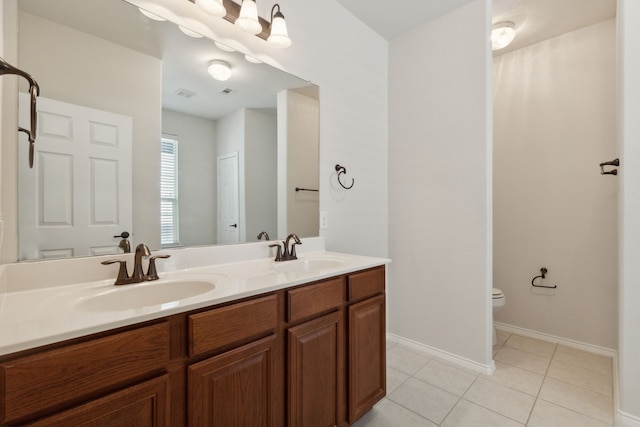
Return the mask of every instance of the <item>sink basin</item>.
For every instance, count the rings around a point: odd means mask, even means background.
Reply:
[[[317,259],[300,259],[292,261],[286,261],[280,262],[273,267],[275,271],[280,272],[302,273],[313,272],[341,267],[341,266],[345,265],[345,261],[339,259],[329,258],[321,258]]]
[[[76,302],[76,307],[86,311],[117,311],[142,308],[159,305],[165,305],[169,308],[178,305],[178,301],[206,293],[215,289],[215,284],[207,281],[199,280],[176,280],[157,282],[146,282],[130,285],[114,286],[108,290],[96,295],[83,298]]]

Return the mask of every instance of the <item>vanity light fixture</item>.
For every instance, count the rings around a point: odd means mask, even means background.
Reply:
[[[233,24],[243,31],[252,34],[267,41],[269,45],[273,47],[284,48],[291,46],[292,41],[288,34],[287,26],[279,4],[274,4],[271,11],[271,20],[270,22],[258,15],[256,0],[234,0],[187,0],[196,5],[202,10],[210,14],[221,17],[225,20]]]
[[[262,32],[262,26],[258,18],[257,6],[255,0],[243,0],[240,10],[240,13],[234,24],[243,31],[256,35]]]
[[[227,13],[227,12],[223,4],[223,0],[195,0],[195,4],[201,9],[205,12],[211,15],[218,17],[224,17]]]
[[[271,17],[270,34],[267,41],[271,46],[279,48],[286,48],[291,46],[292,42],[288,35],[287,26],[283,15],[280,10],[280,6],[276,3],[272,8],[271,13]],[[275,11],[277,7],[277,13]]]
[[[515,37],[516,33],[513,22],[504,21],[493,25],[491,37],[492,45],[492,50],[496,50],[503,49],[511,43]]]
[[[139,8],[140,13],[141,13],[148,18],[153,20],[163,22],[161,21],[166,21],[166,19],[158,15],[148,11],[142,8]]]
[[[224,61],[220,60],[214,60],[209,63],[208,70],[209,74],[215,79],[220,81],[224,81],[228,80],[231,76],[231,68],[230,64]]]

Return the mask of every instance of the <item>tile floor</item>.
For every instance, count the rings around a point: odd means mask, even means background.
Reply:
[[[496,371],[493,375],[480,374],[448,363],[400,344],[388,343],[387,356],[387,397],[355,423],[353,427],[519,427],[604,427],[613,425],[612,370],[612,358],[506,332],[498,331],[498,344],[493,348]]]

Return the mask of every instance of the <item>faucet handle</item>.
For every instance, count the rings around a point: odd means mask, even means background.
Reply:
[[[294,242],[291,246],[290,255],[289,253],[290,259],[297,259],[296,251],[295,247],[296,245],[300,245],[303,243],[301,242],[298,243]]]
[[[126,284],[129,277],[126,264],[126,260],[107,260],[100,263],[103,265],[108,265],[116,263],[120,263],[117,279],[116,277],[115,285],[121,285]]]
[[[282,248],[280,244],[272,244],[268,246],[271,247],[276,247],[277,249],[276,258],[275,256],[275,261],[283,261],[284,259],[282,255]]]
[[[159,258],[161,258],[165,259],[170,257],[170,255],[158,255],[150,257],[149,262],[147,274],[145,280],[151,281],[152,280],[158,280],[159,278],[157,272],[155,260]]]

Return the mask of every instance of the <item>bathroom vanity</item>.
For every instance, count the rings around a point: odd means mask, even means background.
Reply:
[[[293,271],[269,273],[237,281],[220,282],[218,288],[231,287],[237,298],[228,292],[221,299],[193,299],[195,304],[142,314],[143,310],[127,310],[130,324],[68,339],[22,350],[0,356],[0,378],[3,384],[0,399],[0,424],[4,426],[101,426],[124,425],[147,426],[348,426],[385,396],[385,267],[383,262],[362,262],[334,269],[327,267],[319,275],[306,272],[310,262],[303,259],[292,262]],[[109,316],[104,313],[95,313],[104,323]],[[255,286],[256,281],[270,284],[265,287]],[[179,278],[172,278],[172,284],[179,286]],[[245,292],[250,281],[253,290]],[[288,263],[275,263],[277,268]]]

